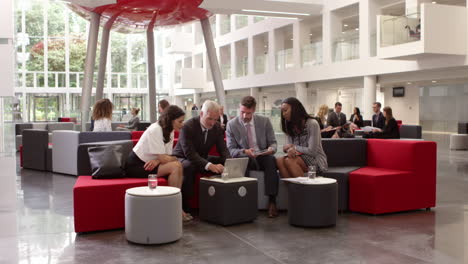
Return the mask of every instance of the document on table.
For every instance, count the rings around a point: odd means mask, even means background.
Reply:
[[[361,130],[363,130],[365,132],[371,132],[375,129],[379,130],[379,131],[382,129],[370,126],[364,126],[366,127],[362,127]]]

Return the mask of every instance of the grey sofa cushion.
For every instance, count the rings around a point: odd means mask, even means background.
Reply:
[[[15,135],[22,135],[22,131],[26,129],[31,129],[33,128],[33,124],[31,123],[23,123],[19,124],[15,124]]]
[[[43,123],[32,123],[33,127],[33,129],[47,130],[47,125],[49,124],[45,122]]]
[[[74,126],[74,123],[72,122],[60,122],[56,123],[49,123],[47,126],[47,130],[51,133],[55,130],[73,130]]]
[[[355,167],[352,166],[348,167],[329,167],[327,171],[322,173],[324,177],[336,179],[338,184],[338,210],[343,211],[348,209],[349,181],[349,173],[360,168],[361,167]]]
[[[24,168],[40,170],[44,171],[47,170],[48,152],[49,147],[48,146],[49,139],[48,130],[43,130],[27,129],[23,131],[23,166]]]
[[[131,140],[131,132],[127,131],[123,131],[101,132],[91,132],[87,131],[89,132],[81,132],[79,136],[79,143],[88,143],[106,141],[127,140]]]
[[[125,160],[131,152],[133,148],[133,142],[130,140],[121,140],[117,141],[108,141],[100,142],[84,143],[79,145],[78,150],[77,167],[78,165],[78,175],[80,176],[87,175],[91,175],[92,173],[91,167],[89,159],[88,148],[93,147],[111,145],[121,145],[123,154],[123,160]]]
[[[324,150],[327,157],[328,166],[331,167],[347,166],[351,166],[362,167],[367,165],[367,140],[359,138],[343,138],[341,139],[322,139],[322,146]]]
[[[423,138],[422,137],[422,130],[421,126],[417,125],[402,125],[400,128],[400,138],[419,139]]]

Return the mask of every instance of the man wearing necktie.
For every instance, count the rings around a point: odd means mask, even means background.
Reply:
[[[265,194],[269,196],[269,217],[275,217],[278,215],[276,205],[276,198],[278,191],[279,177],[277,170],[274,154],[276,153],[277,145],[273,128],[269,119],[259,115],[254,115],[256,108],[256,99],[251,96],[247,96],[242,99],[240,106],[240,115],[228,122],[226,131],[228,150],[233,158],[244,157],[249,157],[249,163],[248,170],[259,170],[264,171],[265,177]]]
[[[200,116],[187,120],[180,132],[177,144],[173,151],[172,155],[178,157],[183,166],[184,172],[184,181],[182,187],[184,206],[186,206],[187,199],[193,195],[193,189],[195,181],[195,177],[197,173],[208,173],[221,174],[224,169],[223,165],[225,161],[229,156],[224,138],[224,131],[216,120],[219,118],[219,110],[220,106],[214,101],[207,100],[203,105],[200,112]],[[213,156],[209,155],[209,151],[214,145],[221,156]]]
[[[346,116],[345,114],[341,112],[342,108],[342,104],[340,102],[336,102],[335,105],[335,111],[331,113],[328,115],[327,124],[332,127],[334,128],[343,126],[347,121]]]

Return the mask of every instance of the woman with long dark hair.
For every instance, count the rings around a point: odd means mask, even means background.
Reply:
[[[277,158],[277,166],[280,172],[281,178],[300,177],[307,171],[309,166],[316,166],[318,173],[322,172],[328,169],[326,156],[321,145],[321,136],[320,127],[317,121],[308,115],[302,103],[296,98],[290,97],[283,100],[281,107],[281,123],[282,131],[287,135],[287,144],[282,147],[287,156]]]
[[[156,174],[160,177],[167,177],[169,186],[181,188],[183,181],[183,169],[182,165],[172,153],[174,136],[174,131],[178,131],[183,127],[185,115],[185,112],[176,105],[170,105],[162,113],[158,122],[154,123],[149,127],[145,131],[131,153],[127,158],[126,167],[127,176],[134,178],[146,178],[150,174]],[[193,218],[188,214],[183,211],[183,218],[185,222]]]
[[[357,107],[356,106],[353,110],[353,115],[352,113],[351,117],[349,121],[350,121],[356,125],[358,129],[364,126],[364,124],[362,116],[360,113],[360,109]]]

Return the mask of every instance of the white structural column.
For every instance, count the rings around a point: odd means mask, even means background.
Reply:
[[[377,16],[381,13],[375,0],[361,0],[359,4],[359,55],[361,59],[371,57],[375,52],[376,46],[375,48],[376,42],[370,41],[373,39],[373,35],[376,34],[377,20]],[[374,52],[371,51],[374,50]]]
[[[311,102],[308,101],[307,90],[306,83],[295,83],[296,98],[302,103],[305,108],[307,112],[310,112],[311,106]]]
[[[364,76],[364,81],[363,98],[362,102],[363,104],[361,113],[363,116],[364,120],[370,120],[372,117],[373,112],[372,111],[372,106],[373,104],[376,100],[376,76]]]
[[[195,103],[200,110],[201,106],[200,101],[201,97],[200,93],[199,93],[195,91],[193,95],[193,99],[194,105]]]
[[[204,19],[200,20],[203,32],[208,58],[211,68],[211,72],[218,101],[218,103],[226,108],[225,93],[223,84],[222,79],[221,70],[220,72],[219,64],[216,53],[216,50],[209,20],[208,17]]]
[[[149,103],[149,108],[150,112],[149,115],[151,124],[157,121],[156,94],[156,81],[155,58],[155,52],[154,33],[153,28],[154,30],[154,23],[157,14],[155,13],[152,20],[148,26],[147,33],[147,57],[148,63],[147,61],[148,69],[148,85],[149,93],[148,91]]]
[[[97,83],[96,91],[96,95],[95,97],[96,101],[102,99],[103,97],[104,83],[106,71],[109,42],[110,37],[111,27],[106,25],[103,29],[102,32],[101,44],[100,55],[100,59],[98,67],[99,68],[98,72]]]
[[[90,107],[90,102],[92,91],[94,72],[96,54],[98,38],[99,31],[100,15],[91,11],[91,17],[90,21],[89,34],[87,46],[87,53],[85,61],[84,81],[82,88],[81,113],[81,122],[82,126],[81,130],[86,132],[86,123],[89,119]]]
[[[250,96],[254,97],[257,102],[257,105],[259,105],[259,103],[260,97],[259,99],[260,88],[258,87],[254,87],[250,88]],[[257,110],[259,109],[257,106]]]

